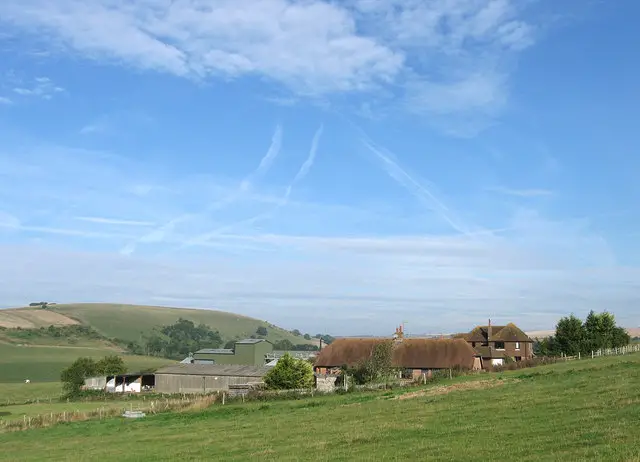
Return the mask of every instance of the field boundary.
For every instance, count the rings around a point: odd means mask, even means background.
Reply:
[[[578,360],[589,359],[593,359],[598,357],[609,356],[616,356],[640,352],[640,344],[631,344],[624,347],[614,348],[605,349],[593,350],[590,355],[583,355],[580,353],[577,354],[579,355],[567,356],[562,353],[559,359],[565,361]]]

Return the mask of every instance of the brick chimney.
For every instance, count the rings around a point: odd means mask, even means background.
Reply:
[[[487,341],[490,341],[492,336],[492,330],[491,321],[489,318],[488,322],[487,335]]]

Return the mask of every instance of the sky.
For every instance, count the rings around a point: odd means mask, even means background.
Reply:
[[[640,30],[635,26],[640,7],[637,1],[539,0],[171,0],[3,0],[0,9],[0,307],[20,306],[32,301],[128,303],[222,309],[312,333],[391,335],[401,322],[409,334],[468,331],[476,324],[514,322],[526,330],[551,329],[562,315],[609,310],[628,328],[640,325],[640,237],[638,131],[640,99]]]

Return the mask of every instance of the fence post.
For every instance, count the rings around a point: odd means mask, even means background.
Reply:
[[[591,358],[594,359],[594,351],[592,350],[591,354]]]
[[[581,358],[581,354],[582,353],[578,352],[578,357],[579,361]]]

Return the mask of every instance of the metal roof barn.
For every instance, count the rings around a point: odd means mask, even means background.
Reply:
[[[155,375],[155,390],[160,393],[206,393],[229,390],[229,386],[261,383],[264,376],[272,368],[261,366],[237,365],[186,364],[178,364],[158,369]]]

